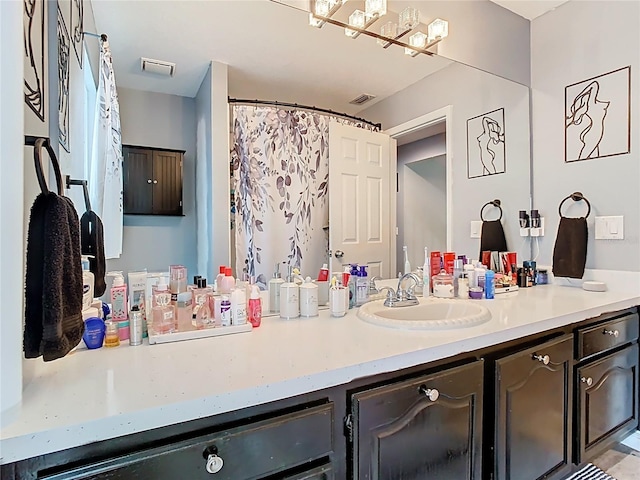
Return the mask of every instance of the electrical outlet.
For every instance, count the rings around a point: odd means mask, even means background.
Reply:
[[[620,240],[624,239],[624,216],[595,216],[595,239],[599,240],[609,239]]]
[[[481,238],[482,225],[482,221],[471,221],[470,234],[470,238]]]

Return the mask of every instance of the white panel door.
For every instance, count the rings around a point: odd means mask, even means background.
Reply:
[[[377,276],[389,278],[394,267],[391,262],[395,257],[391,249],[395,249],[395,226],[391,225],[393,212],[395,208],[395,196],[392,191],[395,187],[395,162],[390,162],[390,150],[395,148],[395,140],[385,134],[373,132],[364,129],[331,122],[329,132],[329,188],[330,192],[329,225],[329,242],[332,253],[331,262],[331,272],[342,271],[344,266],[350,264],[368,265],[369,277]]]

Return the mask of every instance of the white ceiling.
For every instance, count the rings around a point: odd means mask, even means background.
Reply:
[[[532,20],[545,13],[554,9],[560,5],[567,2],[569,0],[490,0],[493,2],[512,11],[517,14],[527,19]]]
[[[308,14],[301,10],[263,0],[148,1],[92,0],[98,33],[108,33],[113,56],[117,84],[121,87],[194,97],[211,60],[229,64],[229,95],[233,97],[269,100],[313,105],[353,114],[401,90],[451,63],[448,59],[420,55],[414,58],[406,56],[400,47],[381,48],[374,39],[363,36],[354,40],[347,39],[342,29],[331,25],[318,29],[308,26]],[[140,72],[140,60],[142,56],[176,63],[176,74],[173,79]],[[374,94],[377,98],[362,106],[349,105],[349,101],[362,93]],[[289,3],[306,4],[305,0],[288,0]]]

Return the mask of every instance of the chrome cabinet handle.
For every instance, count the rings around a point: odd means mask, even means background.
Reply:
[[[335,258],[342,258],[344,256],[344,252],[340,250],[336,250],[334,254]]]
[[[592,377],[581,377],[580,381],[583,383],[585,383],[588,387],[592,386],[593,382],[593,381]]]
[[[438,400],[439,396],[440,395],[438,390],[436,389],[427,388],[425,385],[421,385],[419,389],[419,393],[422,395],[426,396],[430,401],[434,402]]]
[[[152,182],[151,178],[150,180],[149,178],[147,181],[148,184],[151,184]]]
[[[215,474],[219,472],[223,467],[224,463],[222,458],[217,455],[218,451],[217,447],[213,446],[208,448],[203,452],[203,456],[206,460],[206,471],[210,474]]]
[[[603,332],[603,334],[612,336],[616,338],[620,337],[619,336],[619,331],[617,330],[606,330],[606,328]]]
[[[532,359],[536,360],[544,364],[544,365],[548,365],[550,363],[550,359],[549,355],[540,355],[534,354],[532,357]]]

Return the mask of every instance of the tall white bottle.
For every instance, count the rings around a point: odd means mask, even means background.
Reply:
[[[269,311],[272,313],[279,313],[280,309],[280,288],[284,281],[281,277],[279,270],[280,264],[276,263],[274,272],[273,277],[268,284],[269,300]]]
[[[411,266],[408,257],[408,248],[405,244],[405,246],[403,246],[404,258],[404,274],[412,273],[411,272]]]
[[[300,316],[299,287],[294,281],[292,267],[289,265],[288,270],[287,281],[280,286],[280,318],[289,319],[297,318]]]
[[[430,258],[429,254],[428,247],[424,247],[424,253],[423,276],[423,296],[426,297],[430,296],[431,288],[430,290],[431,280]]]
[[[241,285],[238,285],[231,293],[231,321],[232,325],[243,325],[247,323],[247,304],[246,291],[245,287]]]

